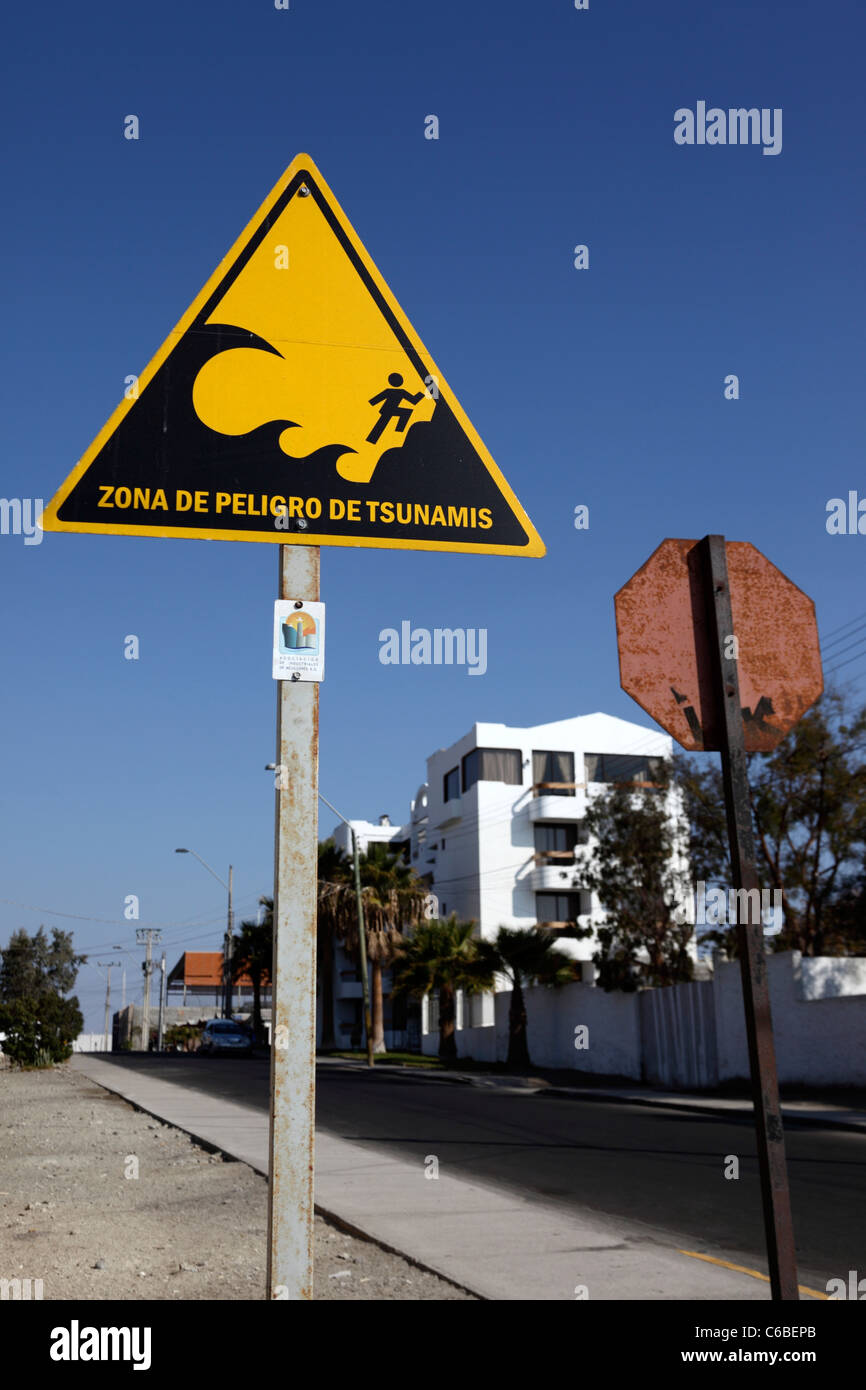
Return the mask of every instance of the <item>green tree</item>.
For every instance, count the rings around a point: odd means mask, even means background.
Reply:
[[[0,1004],[0,1032],[4,1032],[3,1052],[20,1066],[43,1067],[67,1060],[72,1055],[72,1042],[83,1029],[83,1017],[76,998],[64,999],[51,990],[45,990],[37,996]]]
[[[401,941],[401,930],[421,920],[429,890],[399,854],[382,843],[371,843],[359,861],[365,924],[365,942],[370,971],[372,1040],[374,1053],[385,1053],[383,973],[392,963]],[[332,983],[335,942],[340,941],[349,955],[357,961],[360,955],[357,902],[353,861],[328,840],[319,845],[318,951],[321,963],[322,999],[322,1031],[321,1048],[336,1047],[333,1024],[333,988]]]
[[[385,1053],[384,1022],[383,972],[393,964],[403,939],[402,930],[414,927],[422,920],[429,889],[401,856],[385,844],[372,842],[360,860],[363,905],[367,935],[367,952],[371,967],[370,985],[373,1053]]]
[[[41,926],[33,938],[23,929],[13,933],[7,946],[0,954],[0,1031],[6,1035],[2,1051],[20,1065],[46,1066],[71,1056],[73,1039],[82,1031],[83,1019],[77,998],[63,998],[74,986],[78,970],[87,958],[74,952],[71,934],[53,927],[51,941]]]
[[[479,950],[482,957],[488,960],[493,970],[506,976],[511,984],[511,997],[509,1009],[509,1032],[507,1064],[529,1068],[531,1064],[528,1045],[526,1004],[524,990],[527,985],[540,984],[558,988],[576,980],[577,972],[574,961],[556,945],[557,933],[540,928],[514,929],[501,925],[493,942],[479,942]]]
[[[231,965],[233,981],[245,974],[250,978],[253,990],[253,1032],[257,1042],[261,1042],[265,1036],[261,1013],[261,990],[263,982],[270,979],[273,949],[273,899],[263,895],[258,901],[266,909],[261,923],[245,920],[241,922],[239,934],[233,938]]]
[[[7,1002],[32,996],[47,988],[61,995],[67,994],[74,986],[79,967],[86,962],[87,956],[75,954],[72,942],[72,933],[53,928],[50,942],[43,927],[31,938],[24,928],[13,932],[7,946],[2,952],[0,967],[0,1000]]]
[[[669,768],[661,766],[656,773],[655,787],[637,789],[627,782],[615,783],[589,802],[585,819],[588,844],[576,876],[576,886],[595,893],[605,915],[603,924],[596,928],[598,947],[593,957],[598,971],[598,983],[605,989],[636,990],[640,984],[665,985],[693,978],[693,963],[688,948],[695,928],[676,919],[685,889],[684,853],[687,833]]]
[[[395,952],[395,977],[392,992],[396,995],[404,992],[419,998],[438,990],[439,1008],[439,1058],[450,1063],[457,1059],[456,1035],[456,993],[459,988],[469,995],[493,988],[495,971],[488,952],[481,952],[479,941],[473,937],[474,922],[460,922],[453,913],[448,919],[435,919],[422,922],[400,943]]]
[[[203,1024],[174,1024],[165,1030],[164,1045],[168,1051],[178,1050],[186,1052],[191,1052],[197,1049],[203,1030]]]
[[[840,691],[830,691],[808,712],[772,753],[749,756],[749,785],[760,887],[779,892],[783,910],[783,930],[771,939],[774,950],[798,949],[805,955],[844,955],[862,952],[866,941],[862,894],[866,872],[866,707],[855,708]],[[695,879],[731,882],[724,802],[720,768],[681,759],[678,772],[690,825],[691,854]],[[735,927],[705,934],[725,946],[731,956],[738,950]]]

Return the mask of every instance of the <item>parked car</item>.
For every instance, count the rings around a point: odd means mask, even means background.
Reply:
[[[219,1053],[251,1054],[253,1042],[250,1033],[240,1024],[228,1019],[212,1019],[207,1021],[201,1037],[200,1053],[213,1055]]]

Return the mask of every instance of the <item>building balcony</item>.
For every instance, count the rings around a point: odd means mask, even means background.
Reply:
[[[530,823],[561,822],[576,822],[585,814],[581,799],[577,797],[578,784],[568,783],[538,783],[533,786],[531,798],[528,807]],[[583,790],[582,783],[579,788]]]
[[[573,851],[539,853],[535,855],[535,865],[529,872],[529,887],[534,891],[563,892],[570,891],[576,866]]]
[[[540,929],[552,931],[572,930],[576,927],[583,929],[594,927],[591,914],[580,913],[575,920],[565,921],[539,920],[536,925]]]

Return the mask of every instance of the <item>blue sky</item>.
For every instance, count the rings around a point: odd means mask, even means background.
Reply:
[[[722,533],[755,543],[816,601],[821,634],[833,634],[863,613],[865,537],[826,534],[826,501],[866,487],[862,458],[863,11],[853,3],[704,5],[595,0],[581,13],[567,0],[422,4],[294,0],[285,12],[261,0],[153,0],[143,9],[104,4],[20,7],[7,19],[2,102],[5,162],[2,497],[49,499],[116,406],[127,374],[141,371],[295,154],[309,151],[547,544],[544,560],[332,548],[322,550],[322,595],[328,605],[327,677],[321,692],[321,790],[349,816],[405,817],[430,753],[480,720],[530,724],[597,710],[650,723],[619,687],[612,595],[664,537]],[[272,883],[274,701],[269,650],[278,550],[258,544],[46,534],[40,546],[1,536],[4,755],[0,945],[17,926],[72,926],[81,949],[125,945],[130,995],[141,989],[133,922],[122,922],[124,898],[139,895],[141,923],[164,923],[168,956],[219,945],[224,894],[177,845],[191,845],[223,875],[232,861],[240,913]],[[487,627],[488,671],[380,665],[378,631],[406,619],[416,626]],[[767,158],[758,147],[677,147],[673,112],[698,103],[783,109],[783,152]],[[78,982],[89,1027],[101,1028],[102,977],[88,968]],[[841,671],[862,694],[866,654]],[[123,637],[140,636],[140,661],[123,660]],[[590,505],[590,530],[573,529],[576,504]],[[139,115],[140,140],[122,138],[126,114]],[[589,245],[590,269],[573,269],[575,244]],[[723,399],[726,374],[739,375],[740,400]],[[439,116],[439,140],[424,139],[425,116]]]

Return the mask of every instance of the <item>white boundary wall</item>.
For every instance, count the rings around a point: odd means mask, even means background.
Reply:
[[[707,1086],[750,1076],[739,962],[718,963],[712,983],[712,1008],[706,984],[680,985],[668,990],[637,994],[609,993],[585,984],[572,984],[558,991],[539,988],[526,991],[529,1048],[534,1065],[638,1081],[650,1074],[655,1085],[676,1088],[688,1077]],[[866,958],[804,958],[797,951],[767,957],[779,1079],[782,1083],[807,1085],[866,1085]],[[456,1030],[458,1056],[488,1062],[507,1060],[509,990],[495,995],[495,1024]],[[671,1017],[668,1035],[673,1044],[659,1051],[656,1038],[642,1037],[641,1028],[656,1027],[661,1002]],[[438,1049],[438,1031],[422,1034],[422,1052],[435,1055]],[[575,1028],[587,1026],[589,1047],[575,1048]],[[687,1048],[701,1060],[697,1072],[683,1065]]]

